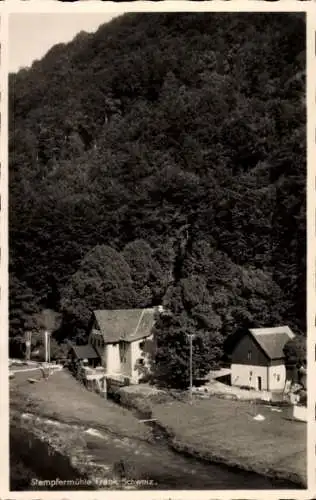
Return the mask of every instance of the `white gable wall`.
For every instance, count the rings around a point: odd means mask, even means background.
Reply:
[[[258,377],[261,377],[261,390],[276,391],[282,391],[284,388],[286,380],[286,370],[284,364],[266,367],[262,366],[239,364],[231,364],[231,384],[235,386],[247,386],[259,391],[259,384]]]
[[[125,355],[122,360],[119,352],[120,362],[120,373],[125,376],[127,377],[131,377],[131,370],[132,365],[131,360],[132,362],[131,355],[131,351],[132,351],[130,343],[126,343],[124,344],[125,348]]]
[[[261,377],[261,390],[268,390],[268,367],[264,366],[251,365],[241,364],[231,364],[231,384],[235,386],[247,386],[257,390],[259,389],[258,377]]]
[[[117,343],[115,344],[107,344],[106,347],[106,372],[109,374],[120,374],[121,372],[120,354],[119,349],[119,344]]]
[[[136,368],[137,361],[142,357],[142,352],[140,348],[140,343],[141,345],[142,340],[138,340],[138,341],[133,342],[130,344],[131,348],[131,377],[133,381],[137,383],[139,379],[139,372]]]

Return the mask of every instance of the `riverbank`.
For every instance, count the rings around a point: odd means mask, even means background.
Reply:
[[[186,398],[165,396],[165,400],[162,392],[152,391],[147,387],[131,387],[120,389],[121,402],[126,406],[134,408],[146,414],[146,417],[154,419],[155,423],[162,428],[168,437],[170,445],[179,452],[188,454],[197,458],[234,467],[264,475],[274,479],[286,480],[296,484],[300,488],[307,488],[307,424],[292,420],[292,407],[277,407],[262,403],[252,404],[246,401],[227,400],[213,396],[207,399],[195,398],[192,406]],[[266,418],[262,421],[256,421],[253,417],[259,413]]]
[[[69,426],[64,426],[56,421],[47,421],[31,414],[19,414],[14,411],[10,420],[10,490],[22,491],[30,489],[39,490],[51,490],[51,483],[57,478],[62,481],[70,480],[70,486],[65,483],[61,485],[55,484],[53,489],[71,489],[71,483],[76,480],[88,478],[86,471],[80,467],[83,461],[82,446],[82,440],[78,434],[78,430]],[[94,485],[90,484],[90,489],[95,489]],[[75,463],[74,456],[78,457]]]
[[[29,375],[22,373],[16,374],[15,379],[10,381],[10,409],[33,414],[61,421],[66,424],[81,425],[83,421],[86,426],[95,427],[115,435],[118,434],[124,437],[131,437],[135,439],[148,441],[151,437],[150,431],[146,426],[139,423],[138,419],[133,416],[131,412],[111,402],[88,390],[74,379],[66,370],[52,374],[48,380],[44,380],[40,372],[32,373],[32,379],[38,379],[37,383],[30,384],[28,380]]]
[[[124,461],[124,475],[128,469],[130,477],[139,480],[153,480],[153,484],[144,489],[246,489],[272,489],[279,488],[296,489],[301,486],[291,483],[294,476],[281,477],[278,482],[275,475],[271,480],[238,468],[232,469],[215,464],[218,447],[215,433],[214,440],[214,455],[210,456],[193,441],[191,435],[185,436],[183,418],[181,423],[180,412],[188,409],[173,397],[164,393],[157,393],[149,398],[150,404],[142,398],[134,406],[139,413],[133,412],[86,390],[68,372],[60,372],[51,376],[48,381],[41,380],[33,385],[28,382],[25,375],[20,374],[10,383],[11,403],[11,427],[14,435],[22,424],[24,434],[32,437],[36,431],[36,438],[45,442],[51,448],[47,456],[55,456],[54,463],[50,467],[61,478],[59,471],[60,455],[69,459],[67,477],[76,474],[80,477],[105,477],[112,481],[116,465]],[[151,414],[168,433],[168,446],[164,433],[157,433],[157,429],[140,421],[140,414],[145,418]],[[208,416],[204,415],[205,422],[200,422],[195,435],[203,435]],[[26,463],[30,464],[35,459],[32,449],[27,452]],[[17,440],[16,454],[21,454]],[[197,422],[191,414],[193,428]],[[170,447],[182,452],[176,454]],[[237,466],[241,464],[237,462],[229,464]],[[181,442],[181,432],[185,438]],[[43,475],[47,466],[47,459],[45,465]],[[174,425],[178,418],[179,425]]]

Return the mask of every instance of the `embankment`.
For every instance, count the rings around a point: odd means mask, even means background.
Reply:
[[[145,388],[132,386],[120,389],[120,402],[123,406],[134,409],[145,418],[152,419],[152,425],[164,433],[170,446],[176,451],[208,462],[221,464],[266,476],[276,481],[290,482],[290,487],[307,488],[307,468],[306,464],[307,444],[307,434],[306,423],[292,421],[290,408],[278,408],[268,405],[256,405],[243,401],[234,401],[213,397],[203,400],[196,399],[192,405],[184,398],[176,394],[170,394]],[[259,413],[264,415],[264,421],[256,421],[253,417]]]
[[[10,423],[10,489],[17,490],[33,489],[36,490],[49,490],[51,482],[57,480],[74,482],[80,479],[87,479],[86,475],[71,463],[71,454],[61,447],[53,433],[49,437],[47,428],[39,421],[35,422],[35,418],[25,418],[12,413]],[[65,482],[59,486],[55,484],[54,489],[66,490],[73,488],[72,484],[67,485]],[[41,484],[42,480],[46,484]]]
[[[229,449],[224,449],[225,460],[220,460],[221,464],[214,463],[223,444],[216,430],[212,440],[205,438],[205,427],[211,434],[211,416],[218,407],[217,403],[203,410],[196,402],[190,411],[186,403],[175,400],[173,396],[160,393],[151,396],[137,395],[138,403],[125,401],[125,406],[130,405],[131,411],[86,390],[67,372],[60,372],[51,376],[48,381],[39,380],[35,385],[17,378],[11,385],[11,469],[16,459],[23,460],[29,469],[28,476],[49,479],[89,478],[93,483],[71,489],[136,489],[232,489],[296,489],[301,486],[293,484],[291,476],[266,476],[247,471],[247,459],[240,456],[234,461],[234,468],[228,466]],[[34,489],[26,479],[20,477],[19,485],[24,483],[23,490]],[[117,482],[123,476],[134,481],[133,486]],[[151,416],[157,420],[157,424],[142,422],[141,416],[146,419]],[[221,422],[225,424],[222,413],[229,410],[221,407]],[[225,426],[225,432],[234,424],[228,422]],[[259,436],[250,433],[253,442]],[[208,456],[209,450],[213,450],[215,455]],[[103,484],[97,483],[96,479],[103,479]],[[274,452],[279,443],[269,450]],[[241,447],[233,444],[240,453]],[[20,453],[20,447],[26,448]]]

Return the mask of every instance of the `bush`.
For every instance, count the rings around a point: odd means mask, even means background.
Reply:
[[[299,398],[300,396],[299,403],[302,406],[306,406],[307,408],[307,391],[303,390],[299,392]]]

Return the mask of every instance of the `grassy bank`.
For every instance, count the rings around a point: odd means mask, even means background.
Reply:
[[[127,410],[122,408],[92,392],[88,391],[82,386],[66,371],[61,371],[53,374],[46,382],[38,372],[16,374],[15,379],[10,381],[10,405],[12,412],[15,408],[20,412],[27,412],[53,419],[69,424],[91,427],[124,437],[142,440],[151,440],[151,431]],[[32,384],[27,380],[30,377],[39,379],[37,383]]]
[[[228,465],[272,477],[290,481],[301,487],[306,487],[307,481],[306,459],[307,449],[307,424],[291,420],[291,408],[284,408],[278,412],[266,405],[254,406],[244,401],[230,401],[216,397],[204,400],[196,399],[191,406],[187,400],[174,397],[146,389],[142,395],[141,387],[137,389],[129,388],[120,390],[122,403],[130,407],[134,407],[156,419],[157,424],[168,434],[170,443],[177,451],[184,452],[199,458]],[[256,421],[252,418],[257,412],[265,416],[265,421]]]
[[[284,408],[279,414],[264,406],[257,407],[257,411],[265,415],[266,419],[262,422],[253,421],[254,410],[248,402],[230,401],[213,397],[208,400],[195,400],[192,407],[182,394],[158,391],[148,386],[131,386],[120,390],[121,404],[138,410],[145,418],[153,417],[168,437],[170,447],[184,454],[208,461],[216,462],[291,482],[301,486],[306,485],[306,424],[289,420],[288,409]],[[31,377],[40,379],[37,383],[32,384],[28,381],[29,373],[19,373],[10,383],[11,421],[24,412],[33,414],[42,418],[55,419],[59,422],[73,426],[73,429],[63,429],[50,426],[42,431],[51,437],[54,433],[58,449],[62,454],[80,456],[87,462],[87,453],[97,459],[99,466],[107,459],[110,465],[124,456],[131,463],[137,463],[140,448],[153,441],[152,429],[143,423],[127,409],[86,390],[69,373],[62,371],[53,375],[46,381],[42,379],[40,373],[32,373]],[[84,444],[82,440],[84,430],[90,428],[109,433],[115,440],[102,441],[90,435],[84,435]],[[174,461],[167,453],[165,459],[169,469]],[[129,438],[136,441],[135,446],[128,442]],[[138,473],[143,472],[145,466],[142,461],[142,467]],[[161,467],[160,462],[151,471]],[[151,463],[156,459],[151,454]],[[82,473],[87,469],[84,463]],[[168,472],[164,471],[162,477]]]
[[[85,389],[66,371],[54,373],[46,382],[42,377],[41,372],[19,372],[10,382],[10,424],[11,468],[10,479],[14,489],[47,489],[47,487],[31,487],[30,479],[36,477],[44,479],[82,477],[91,478],[93,486],[85,485],[78,489],[95,489],[95,480],[116,479],[116,467],[124,462],[124,472],[127,477],[143,479],[143,475],[137,462],[137,449],[148,446],[148,442],[152,442],[152,434],[150,429],[139,421],[131,412]],[[118,485],[102,483],[101,489],[117,489]],[[105,437],[101,438],[88,432],[92,429],[100,432]],[[68,488],[55,486],[54,489],[77,489],[72,486]],[[135,459],[138,473],[134,475]],[[30,384],[29,378],[39,380]],[[129,486],[118,486],[124,489],[130,489]]]
[[[39,490],[51,489],[50,482],[58,478],[63,481],[67,480],[88,479],[86,463],[86,444],[81,431],[68,426],[52,422],[30,415],[26,418],[14,411],[10,423],[10,489],[17,490],[26,490],[30,489]],[[63,484],[63,485],[54,484],[54,489],[71,489],[72,485]],[[85,489],[95,489],[91,480],[91,485],[84,483]],[[33,480],[43,480],[47,481],[46,486]],[[90,468],[90,476],[95,478],[95,471]]]
[[[132,413],[83,389],[68,373],[59,372],[51,376],[47,382],[41,380],[37,383],[31,384],[27,379],[29,374],[21,372],[11,384],[10,447],[10,476],[12,489],[26,490],[31,489],[78,489],[67,483],[68,487],[39,485],[35,488],[29,483],[33,477],[46,480],[57,478],[69,480],[80,478],[88,478],[93,489],[158,489],[162,490],[177,489],[244,489],[244,484],[249,489],[258,489],[289,488],[288,484],[278,485],[263,477],[197,460],[182,453],[174,453],[161,434],[143,423]],[[154,400],[157,405],[167,398],[163,393],[150,394],[151,404]],[[124,482],[125,478],[143,482],[143,486],[131,485]],[[80,489],[90,489],[86,482]],[[37,376],[32,371],[32,379]],[[170,402],[172,397],[168,395]]]

